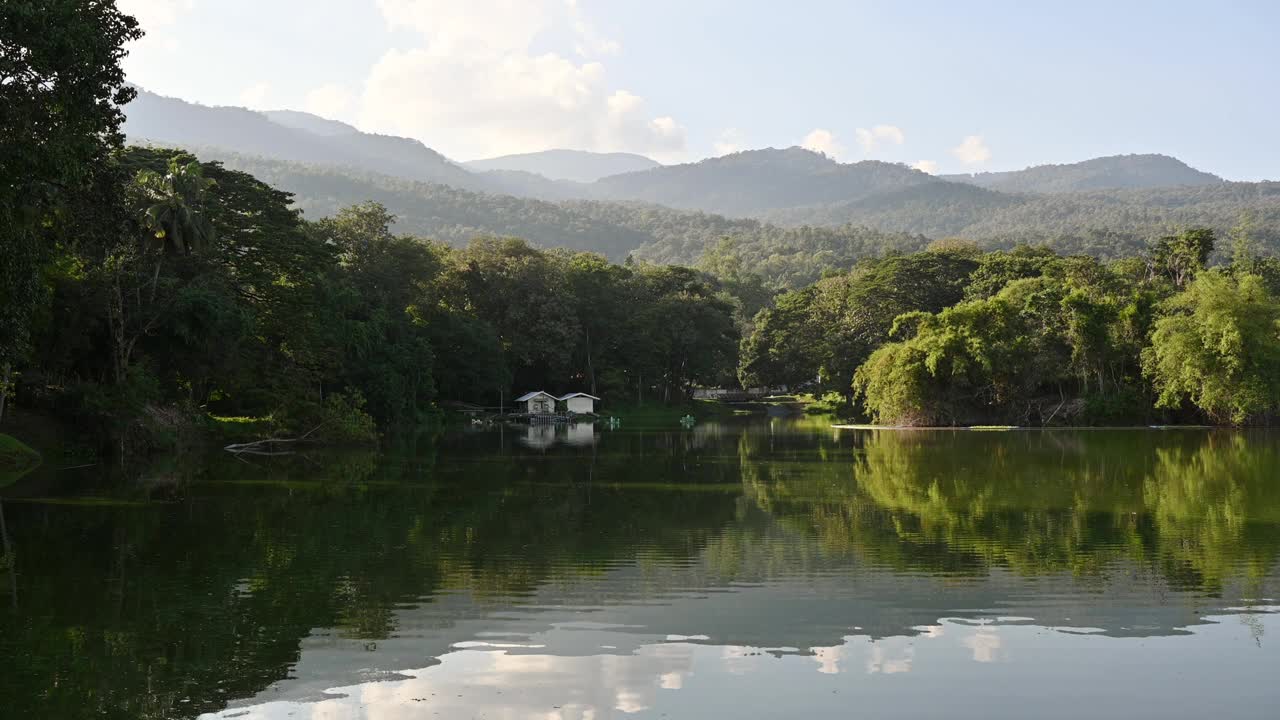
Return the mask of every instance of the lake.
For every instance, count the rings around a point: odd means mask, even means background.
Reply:
[[[143,469],[43,470],[0,492],[5,552],[0,570],[0,713],[7,718],[236,718],[257,719],[862,717],[875,718],[1273,718],[1280,708],[1280,571],[1280,432],[1211,430],[904,431],[831,429],[822,422],[751,418],[665,431],[542,426],[442,432],[382,453],[319,453],[283,458],[166,458]]]

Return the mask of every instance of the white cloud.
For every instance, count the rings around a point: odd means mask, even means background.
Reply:
[[[966,165],[981,165],[988,161],[992,155],[990,149],[986,144],[982,136],[978,135],[971,135],[965,137],[959,145],[951,150],[952,154]]]
[[[569,10],[572,28],[577,38],[574,45],[575,52],[580,56],[607,55],[614,55],[622,51],[619,41],[601,36],[594,27],[585,18],[581,13],[577,0],[566,0],[566,4]]]
[[[819,152],[833,158],[839,158],[843,153],[845,148],[830,130],[817,128],[807,134],[801,141],[801,146],[812,151]]]
[[[882,124],[869,128],[857,128],[855,132],[856,140],[863,150],[864,154],[871,154],[880,144],[887,143],[898,145],[904,144],[905,136],[902,130],[895,126]]]
[[[250,109],[263,109],[265,105],[267,96],[271,93],[271,84],[265,81],[259,81],[249,86],[242,90],[238,97],[239,104]]]
[[[353,100],[352,93],[345,87],[336,83],[327,83],[311,90],[307,93],[304,103],[304,110],[328,118],[337,118],[343,116],[350,107]]]
[[[650,120],[648,124],[648,129],[655,137],[664,138],[674,146],[677,141],[682,145],[686,130],[683,126],[679,124],[671,116],[662,116]]]
[[[180,18],[194,7],[195,0],[118,0],[117,7],[123,12],[134,17],[146,34],[135,46],[140,50],[158,49],[166,51],[174,51],[178,49],[178,42],[164,32],[177,24]]]
[[[617,44],[602,36],[586,21],[576,3],[563,0],[472,0],[462,3],[445,0],[379,0],[378,5],[391,29],[414,31],[421,40],[409,49],[391,49],[371,68],[360,104],[359,125],[372,130],[413,136],[459,159],[560,147],[646,153],[662,159],[679,159],[685,151],[685,129],[673,118],[649,113],[643,98],[629,91],[608,87],[603,64],[584,58],[619,51]],[[554,51],[534,51],[534,42],[549,30],[568,30],[573,48],[584,60]]]
[[[163,29],[176,23],[181,14],[191,9],[194,5],[194,0],[118,0],[117,7],[124,13],[135,17],[141,25],[143,29],[149,32],[153,30]]]
[[[917,170],[933,175],[937,175],[939,168],[937,161],[928,160],[920,160],[911,166]]]
[[[722,130],[717,139],[713,144],[713,151],[715,156],[722,156],[738,152],[744,149],[745,141],[745,136],[742,131],[733,127]]]

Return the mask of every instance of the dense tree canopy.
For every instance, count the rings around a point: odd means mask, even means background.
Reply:
[[[117,10],[113,3],[81,0],[12,0],[0,5],[0,126],[5,134],[0,144],[0,244],[4,255],[0,267],[0,382],[0,398],[7,388],[10,365],[26,353],[33,316],[47,296],[38,275],[71,216],[85,211],[87,206],[112,203],[113,193],[94,194],[103,188],[99,175],[108,170],[107,156],[122,143],[120,106],[133,96],[120,67],[124,43],[142,36],[135,21]]]
[[[1249,274],[1234,276],[1221,271],[1209,271],[1198,276],[1185,291],[1166,301],[1166,315],[1156,320],[1150,346],[1143,351],[1144,370],[1150,376],[1159,394],[1157,402],[1160,406],[1178,408],[1188,399],[1216,421],[1242,423],[1259,420],[1280,411],[1280,301],[1268,291],[1260,277]]]
[[[1194,228],[1158,239],[1143,256],[1105,263],[1091,257],[1062,257],[1045,248],[1025,247],[985,253],[964,242],[938,242],[925,252],[865,261],[850,271],[780,295],[755,317],[742,343],[739,374],[743,384],[793,386],[820,392],[853,390],[861,402],[856,409],[878,422],[915,425],[992,423],[1037,424],[1195,420],[1240,424],[1270,422],[1280,402],[1280,336],[1271,259],[1259,260],[1244,251],[1232,266],[1206,269],[1217,239],[1211,230]]]
[[[564,250],[542,251],[516,238],[479,238],[463,249],[394,232],[395,217],[374,201],[354,206],[312,223],[302,219],[287,195],[246,174],[177,151],[133,148],[110,159],[126,210],[118,228],[60,248],[48,279],[54,302],[36,326],[37,352],[23,367],[22,396],[31,403],[67,408],[79,419],[106,429],[128,427],[149,408],[171,404],[227,415],[271,416],[284,427],[370,432],[373,420],[385,427],[412,425],[435,413],[439,401],[461,400],[495,407],[521,390],[594,391],[617,400],[685,399],[693,386],[731,379],[736,363],[738,303],[705,271],[665,266],[611,264],[601,255]]]

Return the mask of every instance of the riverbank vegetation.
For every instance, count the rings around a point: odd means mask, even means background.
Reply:
[[[1256,257],[1244,226],[1235,230],[1233,262],[1219,267],[1206,267],[1217,241],[1211,230],[1193,229],[1159,239],[1144,255],[1106,263],[1091,257],[1064,257],[1042,247],[984,253],[966,243],[940,242],[923,252],[866,261],[853,270],[778,296],[771,307],[759,312],[743,342],[740,375],[745,385],[807,384],[844,393],[875,422],[898,425],[1009,424],[1017,425],[1194,422],[1268,424],[1280,409],[1280,260]]]

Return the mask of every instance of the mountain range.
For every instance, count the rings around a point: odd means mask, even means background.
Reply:
[[[1175,158],[1157,154],[1132,154],[1097,158],[1071,164],[1043,165],[1012,172],[986,172],[973,174],[945,175],[941,179],[972,184],[991,190],[1027,193],[1058,193],[1109,189],[1215,185],[1224,182],[1221,177],[1195,169]]]
[[[1232,183],[1163,155],[1126,155],[1012,171],[936,177],[900,164],[872,161],[844,163],[802,148],[748,150],[692,163],[664,166],[639,155],[556,150],[458,164],[417,140],[361,132],[352,126],[307,113],[285,110],[260,112],[234,107],[207,107],[142,91],[126,108],[125,131],[131,142],[181,147],[256,175],[294,194],[306,213],[319,216],[367,199],[379,200],[399,216],[402,229],[459,243],[480,234],[517,235],[539,244],[598,250],[618,260],[630,254],[660,262],[695,262],[727,236],[751,252],[758,262],[810,252],[827,253],[817,260],[796,258],[772,276],[810,275],[827,258],[832,266],[848,265],[860,253],[919,244],[913,238],[961,236],[990,246],[1039,241],[1107,257],[1141,247],[1152,237],[1189,224],[1206,225],[1225,233],[1248,212],[1263,248],[1280,248],[1280,182]],[[819,240],[797,242],[797,231],[806,231]],[[864,232],[878,232],[891,240],[871,240]]]
[[[539,152],[516,154],[466,162],[464,166],[477,172],[492,171],[510,171],[536,174],[552,180],[566,180],[581,183],[591,183],[608,176],[659,168],[661,164],[645,156],[629,153],[597,153],[579,150],[553,149]]]

